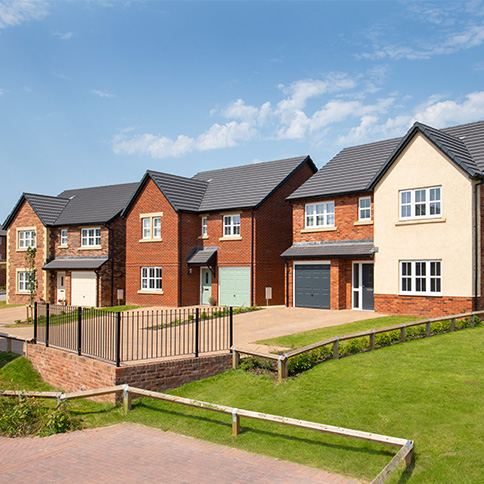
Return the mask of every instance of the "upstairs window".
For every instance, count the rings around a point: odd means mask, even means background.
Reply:
[[[363,197],[359,198],[359,221],[370,221],[371,219],[371,197]]]
[[[419,219],[440,217],[442,213],[441,206],[441,187],[430,187],[418,189],[400,191],[400,219]]]
[[[224,237],[235,237],[240,236],[240,214],[234,215],[227,215],[223,217],[224,223]]]
[[[309,204],[306,204],[305,209],[305,223],[306,228],[314,228],[333,227],[335,223],[335,207],[334,200],[330,202],[325,202]]]
[[[35,230],[22,230],[18,231],[18,248],[21,249],[26,249],[30,247],[35,248],[36,246],[36,234]]]
[[[81,230],[81,247],[101,247],[101,228],[87,228]]]
[[[67,246],[68,244],[67,240],[67,236],[68,232],[67,229],[62,229],[61,232],[60,245],[63,246]]]
[[[202,217],[201,220],[202,227],[201,230],[201,235],[204,237],[208,235],[207,224],[208,217]]]
[[[145,240],[161,239],[161,216],[149,216],[142,218],[142,239]]]

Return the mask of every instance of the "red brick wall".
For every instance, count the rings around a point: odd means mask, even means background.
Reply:
[[[314,174],[309,164],[305,162],[286,183],[273,193],[269,199],[265,201],[255,213],[255,272],[254,276],[255,288],[255,304],[260,305],[266,305],[265,287],[272,287],[272,300],[269,301],[269,305],[284,305],[285,285],[285,277],[284,262],[279,255],[292,245],[293,232],[292,221],[292,209],[285,199]]]
[[[6,284],[6,263],[5,261],[1,262],[0,260],[0,286],[5,286]]]
[[[9,228],[9,240],[7,248],[9,260],[9,272],[7,275],[9,289],[7,297],[9,304],[27,304],[29,301],[29,293],[17,294],[17,269],[25,269],[25,256],[26,250],[17,250],[17,233],[16,229],[22,227],[36,227],[36,245],[37,249],[36,256],[36,264],[38,285],[37,296],[37,300],[44,296],[44,289],[46,281],[46,274],[42,269],[45,260],[44,255],[45,240],[44,239],[44,226],[31,207],[26,201],[24,201]]]
[[[179,233],[178,224],[178,215],[170,204],[163,196],[152,180],[148,179],[136,202],[131,209],[126,220],[126,304],[132,304],[160,306],[178,306],[180,303],[178,295],[179,281],[179,257],[178,237]],[[141,287],[141,269],[145,266],[162,266],[162,284],[163,294],[139,294]],[[142,237],[142,231],[140,214],[156,213],[163,212],[161,219],[161,241],[153,242],[139,242]]]
[[[375,311],[390,314],[399,314],[423,317],[435,317],[468,312],[472,310],[472,298],[460,297],[437,297],[415,296],[385,295],[381,294],[375,294]]]
[[[293,204],[294,242],[327,241],[342,240],[350,240],[373,239],[373,225],[355,225],[358,221],[358,200],[361,196],[355,195],[350,196],[345,196],[322,199],[316,199],[304,202],[298,202]],[[311,232],[303,233],[300,231],[305,229],[305,204],[310,203],[324,202],[327,201],[335,201],[335,226],[337,230],[333,231]],[[373,196],[372,198],[372,218],[373,216]]]
[[[37,344],[29,346],[28,352],[30,360],[43,379],[50,384],[67,392],[101,388],[123,384],[156,391],[163,391],[177,387],[192,381],[197,381],[218,374],[231,368],[232,358],[230,354],[141,363],[117,368],[112,364],[61,350]],[[99,399],[113,401],[113,396],[99,397]]]
[[[5,260],[6,258],[7,240],[6,236],[0,236],[0,260]]]

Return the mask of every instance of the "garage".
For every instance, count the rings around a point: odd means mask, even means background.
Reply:
[[[71,272],[71,296],[73,306],[96,307],[96,296],[97,278],[95,272]]]
[[[300,307],[326,309],[330,309],[330,264],[313,264],[309,265],[294,265],[294,278],[295,282],[294,286],[295,306]]]
[[[231,306],[238,307],[245,306],[247,307],[251,305],[250,296],[250,268],[246,267],[239,267],[235,268],[219,268],[219,304],[223,306]]]

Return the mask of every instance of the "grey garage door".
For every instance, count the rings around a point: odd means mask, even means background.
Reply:
[[[313,265],[295,265],[295,306],[313,308],[330,309],[330,265]]]
[[[219,274],[220,300],[219,304],[223,306],[232,306],[237,307],[246,306],[250,306],[250,268],[219,268]]]

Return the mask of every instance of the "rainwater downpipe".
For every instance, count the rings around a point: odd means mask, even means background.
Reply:
[[[182,300],[181,302],[182,294],[182,266],[183,262],[182,253],[182,215],[179,211],[178,216],[178,263],[179,261],[178,270],[178,302],[177,306],[180,307],[182,306]]]
[[[109,237],[108,235],[109,250],[108,254],[111,261],[111,306],[114,306],[114,234],[112,228],[106,224],[103,225],[108,229],[108,231]]]
[[[474,242],[475,248],[475,267],[474,288],[474,292],[473,311],[478,311],[479,276],[479,269],[480,265],[479,260],[479,252],[480,244],[479,246],[480,222],[480,200],[478,187],[484,183],[484,179],[482,179],[474,185],[474,207],[475,211],[474,230],[474,234],[475,238]]]
[[[285,268],[286,282],[286,307],[289,307],[289,265],[287,259],[284,260],[285,264]]]
[[[254,299],[254,242],[254,216],[253,209],[251,209],[251,267],[250,271],[251,283],[251,306],[255,306]]]

